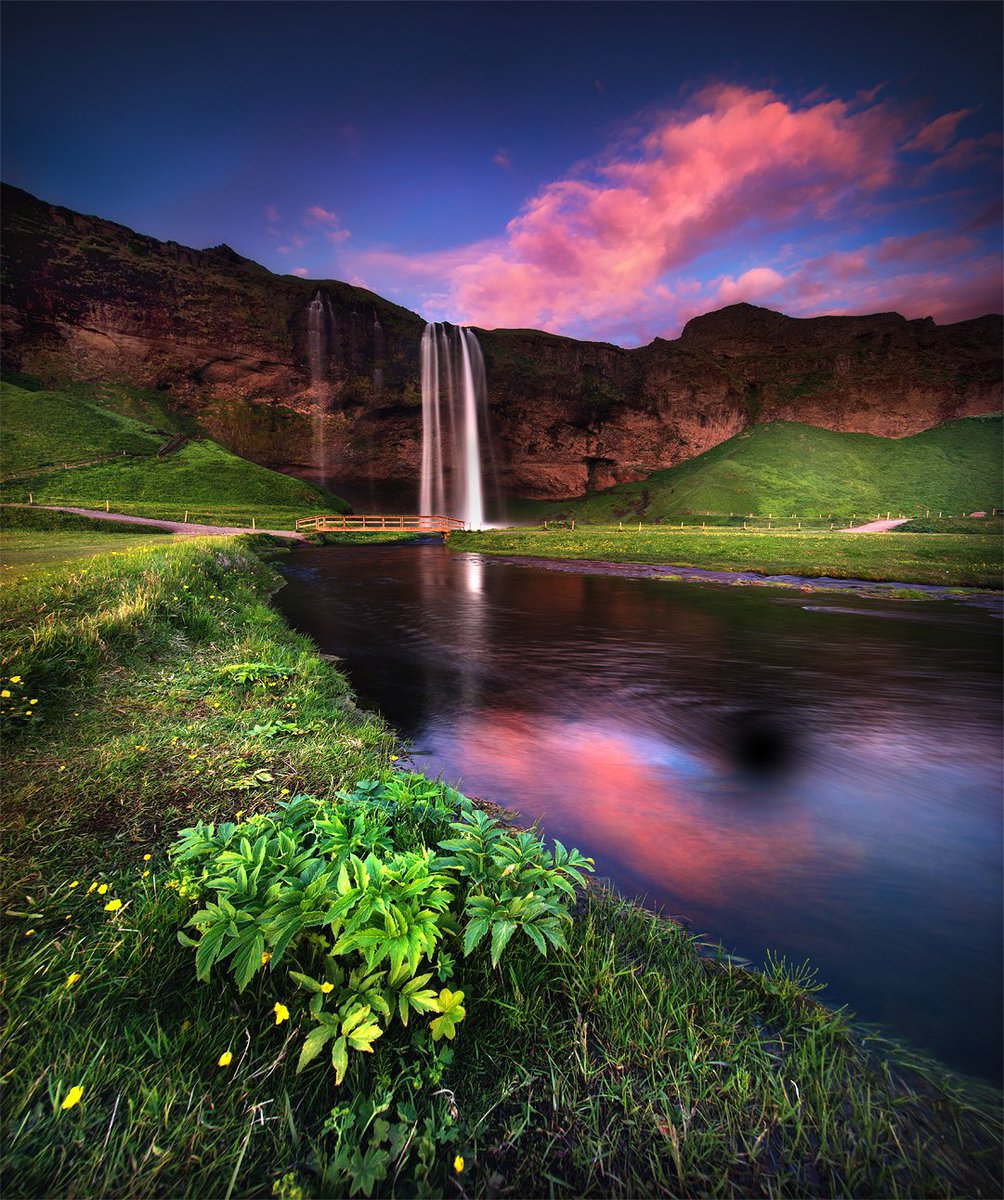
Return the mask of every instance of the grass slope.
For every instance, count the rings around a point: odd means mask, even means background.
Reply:
[[[650,523],[695,513],[799,515],[815,519],[819,514],[870,517],[889,511],[923,515],[925,510],[958,513],[1000,507],[1004,482],[1001,416],[988,416],[952,421],[910,437],[894,440],[866,434],[834,432],[802,424],[779,422],[757,425],[677,467],[653,473],[641,482],[621,485],[576,500],[517,504],[513,513],[524,519],[566,514],[591,523],[609,523],[625,517]]]
[[[40,473],[0,483],[0,500],[25,503],[30,492],[36,504],[61,504],[94,508],[106,506],[126,514],[182,520],[187,509],[189,520],[199,523],[250,525],[253,516],[264,527],[291,528],[296,517],[319,511],[344,511],[345,503],[327,491],[244,460],[209,440],[196,440],[159,460],[155,453],[173,432],[197,433],[191,423],[168,412],[158,394],[112,385],[69,385],[57,391],[33,390],[8,382],[2,383],[5,473],[39,469]],[[124,450],[135,456],[64,471],[41,471],[47,464],[78,461]]]
[[[39,702],[7,717],[8,800],[0,874],[2,896],[5,1194],[145,1197],[413,1195],[696,1196],[991,1196],[1000,1192],[998,1093],[965,1088],[877,1040],[864,1046],[843,1017],[813,1003],[809,976],[779,967],[758,975],[706,958],[681,928],[595,888],[580,901],[564,952],[541,957],[525,938],[513,937],[497,970],[483,945],[466,958],[454,938],[452,987],[464,989],[467,1015],[447,1056],[388,1031],[371,1054],[355,1054],[341,1089],[323,1058],[297,1076],[294,1061],[310,1021],[305,994],[272,962],[243,993],[216,967],[208,985],[194,982],[193,955],[175,936],[192,914],[191,901],[172,888],[165,850],[178,828],[196,819],[244,821],[248,832],[289,793],[310,792],[338,813],[341,790],[360,780],[416,780],[391,768],[392,737],[380,721],[357,711],[344,679],[264,603],[276,579],[248,550],[255,540],[205,539],[109,555],[10,587],[0,648],[2,689]],[[240,684],[233,671],[241,664],[268,668],[260,678]],[[279,1027],[272,1012],[277,1001],[289,1005],[289,1022]],[[399,805],[393,837],[415,820]]]

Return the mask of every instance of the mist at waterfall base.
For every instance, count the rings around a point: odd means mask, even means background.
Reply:
[[[431,323],[426,326],[421,343],[422,443],[418,512],[424,515],[443,515],[461,518],[469,529],[483,529],[489,524],[487,514],[489,495],[494,505],[493,517],[499,518],[497,473],[489,427],[486,374],[480,345],[471,329]]]

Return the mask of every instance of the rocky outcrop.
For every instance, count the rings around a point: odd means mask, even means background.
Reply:
[[[308,281],[274,274],[223,246],[201,251],[141,236],[121,226],[47,204],[9,186],[3,192],[3,365],[49,380],[101,379],[161,390],[197,415],[212,436],[256,462],[314,479],[323,458],[332,487],[359,495],[370,485],[414,486],[420,457],[419,316],[362,289],[334,281]],[[795,420],[836,430],[903,436],[955,417],[1000,409],[1002,318],[991,316],[946,327],[889,313],[870,316],[797,319],[742,303],[693,319],[678,339],[631,350],[525,330],[477,331],[485,357],[503,487],[516,496],[560,498],[638,478],[703,452],[758,420]],[[320,292],[327,313],[321,357],[309,338],[308,305]]]

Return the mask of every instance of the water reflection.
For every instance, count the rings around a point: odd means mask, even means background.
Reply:
[[[429,547],[297,552],[278,600],[293,621],[344,660],[356,690],[413,740],[416,765],[510,808],[595,857],[602,873],[757,961],[768,947],[818,966],[831,996],[973,1073],[999,1077],[1001,988],[1000,629],[986,613],[932,602],[896,621],[896,603],[852,599],[837,612],[777,593],[518,567]]]

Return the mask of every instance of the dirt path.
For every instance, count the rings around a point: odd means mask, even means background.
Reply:
[[[857,526],[842,529],[841,532],[884,532],[906,523],[913,518],[901,518],[897,519],[878,520]]]
[[[36,505],[32,507],[73,513],[92,518],[120,522],[161,529],[183,536],[199,536],[232,535],[253,532],[246,527],[229,527],[167,521],[76,507]],[[296,540],[304,540],[303,535],[295,531],[262,529],[254,531]]]

